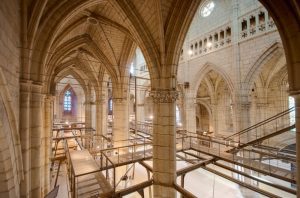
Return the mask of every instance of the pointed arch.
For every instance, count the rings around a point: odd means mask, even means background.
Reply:
[[[15,194],[18,198],[20,194],[19,185],[23,177],[23,167],[21,147],[20,136],[18,131],[18,127],[16,117],[13,106],[16,104],[13,104],[12,97],[9,90],[7,81],[1,68],[0,69],[0,108],[2,109],[0,115],[1,119],[0,120],[0,138],[1,142],[0,151],[0,157],[5,156],[6,162],[3,167],[6,173],[3,174],[5,178],[0,178],[1,186],[3,181],[11,186],[8,187],[15,186],[12,189],[8,188],[9,191],[13,190],[12,194]],[[9,172],[5,170],[10,170]]]
[[[204,65],[198,72],[194,79],[192,80],[192,84],[194,88],[194,97],[197,97],[197,94],[198,88],[203,80],[205,79],[206,74],[212,70],[221,75],[225,82],[228,86],[229,90],[232,95],[234,88],[234,87],[232,82],[230,78],[224,70],[217,66],[212,63],[208,62],[204,64]]]
[[[70,75],[75,78],[77,82],[78,81],[83,90],[85,95],[86,95],[88,91],[88,87],[84,80],[80,74],[78,74],[76,70],[70,69],[69,68],[64,71],[61,71],[51,84],[52,88],[51,90],[55,90],[55,88],[58,82],[67,76]]]
[[[50,67],[46,68],[46,73],[52,73],[52,71],[56,68],[52,66],[58,65],[59,60],[63,59],[62,55],[64,54],[68,54],[71,50],[78,49],[81,47],[87,48],[89,52],[94,55],[94,57],[98,59],[103,65],[113,80],[113,81],[117,82],[119,78],[118,76],[120,75],[119,72],[116,67],[112,65],[112,64],[102,51],[101,51],[88,34],[83,34],[85,35],[80,35],[73,38],[60,45],[57,50],[50,59],[48,64],[49,66]]]
[[[279,73],[280,77],[283,75],[287,74],[287,68],[285,59],[284,55],[282,55],[279,60],[278,60],[276,64],[269,74],[267,79],[266,80],[266,87],[269,87],[269,85],[274,77],[278,75]]]
[[[271,46],[267,48],[267,50],[263,52],[261,56],[258,58],[245,76],[245,78],[241,81],[244,83],[241,83],[245,86],[243,90],[247,92],[249,92],[250,91],[253,84],[258,77],[261,72],[262,72],[263,68],[262,66],[268,61],[270,60],[270,57],[273,57],[281,53],[282,53],[282,46],[277,42],[276,42],[271,45]],[[247,94],[249,93],[244,93]]]

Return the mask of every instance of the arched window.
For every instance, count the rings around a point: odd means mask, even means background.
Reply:
[[[208,17],[211,13],[213,10],[215,6],[215,3],[212,1],[208,1],[206,2],[205,3],[201,8],[200,12],[202,17]]]
[[[71,112],[72,108],[72,95],[70,90],[68,90],[65,92],[64,99],[64,111],[67,112]]]

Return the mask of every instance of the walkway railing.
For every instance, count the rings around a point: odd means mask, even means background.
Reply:
[[[272,137],[272,134],[276,135],[290,130],[295,127],[294,119],[290,119],[291,117],[291,113],[295,111],[295,108],[291,108],[287,110],[286,110],[275,115],[254,125],[247,128],[225,138],[225,140],[238,142],[241,145],[253,142],[254,143],[260,142],[259,141],[259,140],[263,141],[264,139]]]
[[[256,171],[276,178],[284,180],[288,182],[295,183],[296,167],[295,159],[289,157],[283,156],[279,153],[275,154],[271,151],[261,151],[257,149],[250,149],[242,148],[237,152],[229,153],[225,151],[235,148],[235,145],[230,145],[225,141],[214,140],[213,138],[206,138],[199,136],[184,136],[177,139],[177,147],[180,147],[184,150],[193,150],[218,159]]]

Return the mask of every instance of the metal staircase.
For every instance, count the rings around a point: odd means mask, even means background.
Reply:
[[[295,127],[295,123],[291,121],[290,117],[291,113],[295,111],[295,108],[293,107],[277,114],[269,118],[249,127],[238,132],[223,139],[226,141],[233,142],[237,143],[237,146],[227,151],[230,152],[237,151],[248,146],[250,146],[262,144],[262,142],[266,140],[279,135],[286,132],[291,131],[296,128]]]

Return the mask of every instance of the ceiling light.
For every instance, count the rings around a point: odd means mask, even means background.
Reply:
[[[208,41],[207,46],[209,49],[212,45],[212,43],[210,42],[209,43]]]

